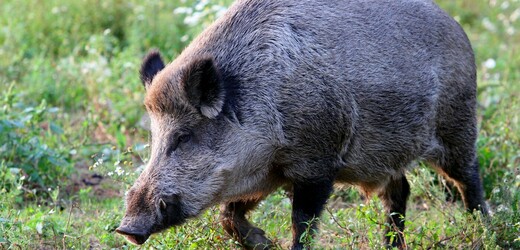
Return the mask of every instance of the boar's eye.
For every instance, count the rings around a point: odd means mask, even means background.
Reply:
[[[179,137],[178,139],[179,143],[183,143],[188,142],[191,138],[191,134],[184,134],[180,136]]]
[[[182,134],[174,138],[172,145],[171,143],[167,150],[167,155],[171,155],[178,147],[178,146],[191,140],[191,133],[185,133],[187,134]]]

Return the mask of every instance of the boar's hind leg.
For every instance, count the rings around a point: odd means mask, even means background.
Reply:
[[[467,90],[475,89],[476,84],[473,76],[467,76],[467,82],[451,83],[447,84],[449,93],[442,93],[440,99],[446,98],[448,103],[438,106],[436,140],[440,149],[435,151],[426,159],[435,166],[436,170],[453,182],[461,194],[464,204],[469,211],[477,210],[481,211],[483,215],[488,215],[487,207],[484,201],[483,194],[482,185],[480,177],[476,151],[476,142],[478,134],[476,122],[475,93],[470,92],[458,93],[457,89],[461,89],[463,85]],[[460,79],[460,76],[452,76],[452,79]],[[474,72],[472,69],[466,72]],[[453,86],[458,86],[454,90]]]
[[[292,249],[303,249],[308,240],[312,237],[317,227],[317,223],[316,219],[319,217],[322,210],[333,189],[333,181],[326,181],[322,183],[296,183],[293,185],[292,218],[293,242]]]
[[[457,157],[451,157],[448,159],[441,165],[437,163],[436,165],[440,165],[440,170],[438,167],[439,172],[453,181],[461,194],[466,208],[471,212],[475,210],[481,211],[482,215],[487,215],[488,213],[487,207],[484,201],[483,194],[482,185],[479,172],[479,164],[475,157],[470,160],[467,156],[461,156]]]
[[[403,175],[397,178],[392,178],[379,194],[379,196],[383,203],[388,215],[387,223],[389,227],[387,229],[385,233],[385,240],[388,247],[396,247],[400,249],[405,248],[404,233],[403,235],[404,225],[404,218],[406,210],[406,203],[410,193],[410,187],[406,177]]]
[[[246,213],[256,207],[256,206],[260,200],[256,200],[252,201],[230,202],[221,206],[221,214],[220,220],[223,227],[228,234],[232,236],[242,244],[245,249],[267,249],[272,248],[273,245],[271,241],[265,237],[265,232],[262,230],[250,224],[246,217]]]

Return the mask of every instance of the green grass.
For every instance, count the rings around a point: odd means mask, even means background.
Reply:
[[[0,3],[0,158],[0,249],[83,249],[91,247],[97,249],[135,249],[113,232],[123,215],[124,206],[122,196],[142,169],[148,157],[147,138],[142,101],[144,92],[137,73],[141,58],[152,47],[159,48],[169,61],[173,58],[232,1],[158,0],[147,1],[127,0],[52,0],[48,1],[4,0]],[[488,221],[465,213],[461,202],[445,202],[443,180],[426,167],[419,167],[407,174],[412,188],[405,228],[406,242],[411,249],[450,248],[519,249],[520,242],[520,2],[503,0],[438,0],[439,4],[461,23],[473,44],[478,65],[480,136],[478,142],[479,158],[487,200],[495,215]],[[381,249],[385,226],[381,203],[377,198],[363,199],[356,189],[337,188],[320,220],[320,230],[314,239],[305,239],[317,249]],[[184,225],[151,237],[145,248],[162,249],[220,249],[239,248],[238,243],[228,237],[218,224],[218,208],[214,207]],[[281,190],[267,198],[251,215],[251,220],[265,231],[279,248],[287,249],[291,243],[290,202]]]

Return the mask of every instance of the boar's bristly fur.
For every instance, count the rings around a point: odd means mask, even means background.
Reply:
[[[145,59],[141,68],[141,78],[146,88],[145,105],[151,121],[151,155],[146,167],[126,196],[127,211],[118,231],[134,243],[141,244],[152,234],[196,216],[212,205],[221,204],[221,222],[225,230],[246,248],[257,249],[270,248],[273,244],[262,231],[247,220],[246,216],[262,199],[281,186],[287,189],[292,196],[293,249],[302,249],[301,235],[318,227],[315,219],[320,216],[335,183],[347,183],[358,187],[367,194],[376,193],[383,202],[387,215],[388,230],[385,242],[391,247],[406,248],[406,242],[403,234],[406,203],[411,189],[404,173],[418,161],[425,161],[441,174],[454,183],[462,195],[466,208],[487,214],[476,155],[476,68],[472,48],[462,28],[430,0],[356,0],[344,1],[300,0],[238,0],[226,13],[200,35],[172,62],[165,66],[158,52],[152,51]]]

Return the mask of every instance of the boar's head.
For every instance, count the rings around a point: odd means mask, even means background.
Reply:
[[[233,165],[238,151],[237,142],[232,140],[236,124],[221,114],[224,106],[225,90],[212,57],[202,56],[182,62],[175,61],[166,68],[158,52],[151,52],[146,57],[141,68],[141,79],[146,88],[145,105],[150,117],[151,139],[150,143],[151,155],[146,167],[126,195],[126,213],[117,232],[126,236],[129,241],[135,244],[143,244],[151,234],[182,223],[185,219],[196,216],[209,206],[218,202],[222,195],[222,189],[229,180],[230,170],[227,166]]]

